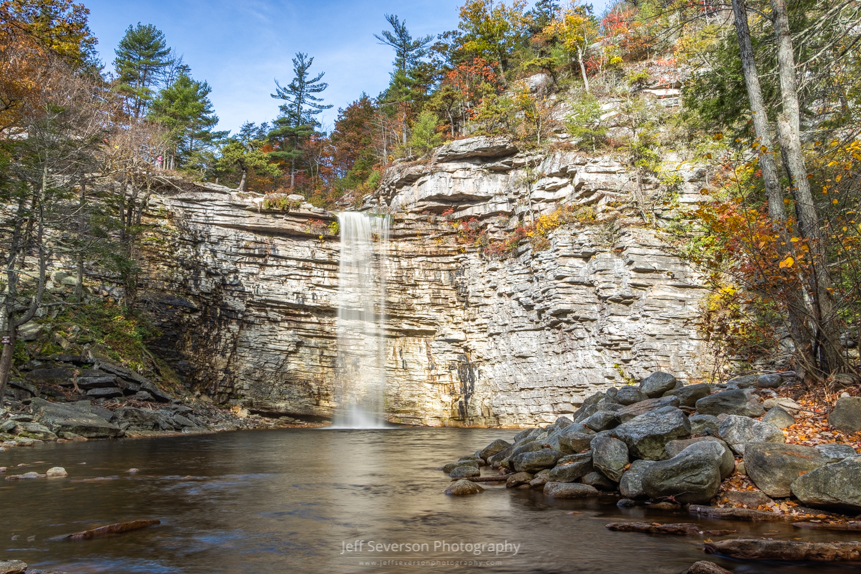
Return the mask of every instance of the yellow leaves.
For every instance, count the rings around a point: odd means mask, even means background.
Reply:
[[[791,256],[787,256],[784,260],[779,263],[779,268],[783,269],[784,268],[790,268],[794,265],[795,261],[793,257]]]
[[[717,133],[711,138],[715,141],[721,141],[724,137],[725,136],[721,133]]]
[[[840,182],[842,178],[842,175],[838,174],[835,178],[836,182]]]
[[[833,201],[832,199],[832,204],[836,205],[837,204],[839,203],[838,199],[834,199]]]
[[[795,243],[801,240],[797,237],[792,237],[790,240],[791,242]]]

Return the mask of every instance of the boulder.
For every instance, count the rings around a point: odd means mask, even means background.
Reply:
[[[591,442],[592,461],[595,468],[602,473],[609,479],[618,483],[629,461],[628,452],[628,448],[624,442],[615,438],[606,435],[597,437]]]
[[[702,443],[687,448],[676,456],[667,460],[656,462],[647,468],[643,474],[642,483],[645,493],[651,498],[664,498],[672,496],[678,503],[707,503],[717,494],[721,481],[719,459],[712,453],[701,451],[702,447],[713,448],[710,443]]]
[[[584,475],[581,479],[581,483],[591,486],[599,490],[611,491],[616,489],[616,484],[605,476],[605,475],[599,472],[594,471]]]
[[[672,440],[689,436],[691,427],[689,421],[682,411],[674,407],[665,407],[639,416],[621,425],[614,430],[615,435],[627,445],[630,453],[636,457],[651,460],[660,460],[666,458],[665,445]]]
[[[676,407],[680,406],[680,401],[678,397],[670,396],[642,401],[625,407],[615,412],[616,416],[621,423],[627,422],[637,416],[669,406]]]
[[[71,380],[73,376],[73,371],[69,368],[49,368],[45,369],[34,369],[26,374],[25,378],[30,381],[37,384],[54,384],[58,385],[67,384],[71,384]]]
[[[711,385],[705,383],[685,386],[668,391],[664,396],[675,396],[679,398],[681,406],[689,407],[693,408],[699,399],[709,396],[711,392]]]
[[[530,483],[535,477],[532,473],[523,472],[520,472],[509,475],[505,483],[507,488],[515,488],[522,485],[526,485]]]
[[[564,437],[578,433],[588,433],[592,432],[586,427],[578,423],[574,423],[560,427],[556,427],[546,438],[541,441],[541,444],[545,444],[556,450],[561,450],[561,442]]]
[[[495,158],[515,155],[518,151],[517,147],[506,137],[479,136],[460,140],[451,141],[440,148],[436,155],[436,161],[441,163],[470,158]]]
[[[697,400],[695,405],[698,413],[714,415],[725,414],[753,417],[761,416],[765,411],[762,405],[750,390],[734,389],[721,392]]]
[[[446,464],[442,467],[442,471],[447,473],[451,473],[454,469],[463,466],[469,466],[473,467],[478,468],[477,462],[470,460],[460,460],[455,462]]]
[[[776,406],[768,411],[764,417],[760,421],[771,424],[781,429],[791,426],[796,422],[794,417],[788,412],[779,406]]]
[[[480,485],[465,479],[461,479],[451,484],[443,493],[447,495],[457,495],[455,496],[477,494],[483,492],[484,490]]]
[[[624,406],[628,406],[648,399],[648,396],[637,387],[633,386],[625,386],[618,390],[615,397],[616,402]]]
[[[815,448],[797,445],[766,443],[748,443],[745,449],[744,460],[746,473],[758,488],[771,497],[790,497],[790,488],[792,484],[799,476],[822,466],[829,462],[828,458],[824,456]]]
[[[68,476],[66,470],[62,467],[54,467],[46,471],[46,478],[64,478]]]
[[[782,408],[791,414],[797,414],[802,407],[792,399],[788,398],[776,397],[778,398],[769,398],[763,401],[762,405],[767,411],[777,406]]]
[[[497,439],[491,443],[486,447],[478,452],[477,455],[478,456],[485,460],[511,446],[511,444],[506,441],[501,439]]]
[[[159,402],[167,403],[172,401],[172,397],[162,391],[153,383],[149,381],[145,380],[140,383],[140,390],[148,392],[151,395]]]
[[[758,376],[755,387],[760,388],[776,388],[780,387],[783,383],[784,379],[780,374],[767,374]]]
[[[79,388],[83,390],[87,390],[99,388],[117,387],[117,379],[115,375],[103,373],[99,371],[94,372],[90,371],[90,376],[79,376],[76,381]]]
[[[131,398],[137,401],[146,402],[155,402],[154,397],[149,393],[145,391],[139,391],[134,394]]]
[[[514,447],[510,453],[509,460],[514,457],[523,453],[533,452],[541,450],[545,448],[543,441],[531,441]]]
[[[585,453],[566,456],[559,459],[558,464],[549,472],[548,481],[569,483],[573,482],[594,470],[591,451]]]
[[[827,443],[814,446],[822,455],[829,459],[830,462],[834,462],[848,458],[859,456],[858,454],[852,446],[843,444]]]
[[[132,407],[126,407],[115,410],[117,424],[124,430],[135,431],[171,431],[176,430],[169,417],[169,413],[155,410],[131,408]]]
[[[453,469],[448,475],[452,478],[468,478],[480,476],[480,470],[478,466],[462,465],[464,466],[459,466]]]
[[[120,388],[114,387],[110,387],[108,388],[93,388],[87,391],[86,396],[96,400],[100,398],[106,399],[122,397],[124,392]]]
[[[747,375],[736,377],[726,382],[727,387],[733,387],[739,389],[743,389],[748,388],[755,387],[759,379],[760,375],[756,374],[750,374],[752,375]]]
[[[564,499],[580,499],[598,496],[598,490],[592,486],[576,483],[547,482],[544,487],[544,494],[550,497]]]
[[[723,420],[717,434],[737,453],[741,455],[745,455],[745,444],[750,443],[785,443],[785,437],[782,431],[774,425],[756,420],[744,416],[730,415]]]
[[[12,433],[22,437],[46,441],[53,441],[57,440],[57,436],[48,428],[41,424],[33,422],[16,422]]]
[[[116,425],[109,422],[103,418],[77,408],[71,405],[50,403],[42,399],[33,399],[30,404],[30,408],[40,421],[58,435],[69,433],[86,438],[114,438],[122,434],[121,429]]]
[[[641,381],[639,387],[640,391],[650,398],[656,398],[661,397],[665,393],[675,388],[678,380],[671,374],[663,372],[656,372]]]
[[[610,411],[603,410],[599,410],[583,421],[583,425],[595,432],[615,428],[619,423],[615,413]]]
[[[760,491],[726,491],[719,496],[718,503],[733,506],[745,506],[752,509],[756,509],[761,506],[771,503],[772,499]]]
[[[544,469],[535,475],[534,479],[529,483],[531,489],[543,489],[544,485],[549,481],[549,477],[550,469]]]
[[[833,410],[828,417],[828,422],[836,429],[848,434],[852,434],[861,431],[861,397],[843,397],[838,399]]]
[[[709,437],[702,437],[671,441],[666,445],[665,449],[669,457],[674,457],[693,445],[705,443],[712,443],[718,446],[718,450],[714,451],[717,455],[722,479],[726,478],[734,472],[735,468],[735,459],[729,446],[723,441],[715,437],[707,436]]]
[[[27,563],[21,561],[15,560],[10,561],[0,561],[0,574],[25,574],[28,567]]]
[[[510,461],[512,469],[518,472],[535,472],[547,468],[551,468],[556,465],[556,461],[563,456],[561,452],[551,449],[543,449],[533,452],[527,452],[511,457]]]
[[[690,425],[691,423],[692,434],[697,435],[713,435],[717,433],[720,425],[718,418],[712,415],[694,414],[689,417]]]
[[[594,433],[588,434],[584,432],[574,432],[560,437],[559,440],[559,450],[565,454],[580,453],[590,448],[591,441],[595,437]]]
[[[851,457],[842,461],[822,466],[795,479],[791,486],[792,494],[804,504],[810,506],[830,508],[857,513],[861,511],[861,457]]]
[[[712,562],[708,561],[698,561],[681,574],[732,574],[732,572],[723,568]]]
[[[646,494],[643,488],[642,482],[643,474],[648,467],[655,463],[654,461],[640,460],[635,460],[626,472],[622,476],[619,485],[620,493],[626,498],[630,499],[645,498]]]

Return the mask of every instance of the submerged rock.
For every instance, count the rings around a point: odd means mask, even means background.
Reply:
[[[24,562],[16,560],[10,561],[0,561],[0,574],[25,574],[28,567],[28,564]]]
[[[64,478],[68,476],[66,470],[62,467],[53,467],[46,472],[46,478]]]
[[[443,493],[447,495],[468,495],[481,493],[485,490],[479,485],[466,479],[462,479],[455,482],[448,487]]]

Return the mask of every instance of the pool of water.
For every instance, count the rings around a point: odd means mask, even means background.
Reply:
[[[613,503],[551,500],[538,491],[506,489],[502,486],[485,485],[486,491],[478,496],[451,497],[441,494],[451,481],[435,467],[473,452],[497,438],[510,439],[515,431],[476,429],[329,430],[293,429],[116,441],[40,445],[0,452],[0,466],[9,467],[7,475],[64,466],[70,475],[67,479],[0,481],[0,560],[22,559],[33,567],[76,573],[203,573],[368,572],[552,572],[677,574],[703,557],[701,539],[609,532],[604,527],[607,522],[626,519],[660,522],[698,521],[687,514],[617,508]],[[853,540],[839,533],[799,532],[788,525],[700,521],[706,529],[736,528],[743,535],[812,540]],[[108,538],[74,542],[48,539],[101,525],[141,519],[160,519],[161,525]],[[861,572],[861,567],[742,563],[708,558],[737,573],[777,572],[802,573]]]

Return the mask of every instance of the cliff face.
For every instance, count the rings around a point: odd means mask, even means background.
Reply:
[[[549,421],[571,411],[589,394],[661,368],[684,378],[698,378],[706,372],[704,346],[694,329],[698,302],[703,293],[696,276],[635,213],[618,207],[659,192],[610,159],[588,159],[563,151],[547,157],[523,155],[504,140],[474,138],[445,145],[430,164],[399,165],[388,172],[374,201],[387,205],[395,220],[387,250],[387,408],[391,422],[433,425],[523,425]],[[223,400],[235,399],[261,412],[330,417],[334,406],[335,327],[339,244],[324,231],[332,216],[306,205],[292,213],[262,210],[252,196],[213,186],[156,198],[149,221],[153,228],[143,248],[149,265],[143,298],[163,333],[158,348],[190,382]],[[563,226],[549,234],[549,248],[536,252],[522,246],[511,259],[490,260],[459,238],[450,220],[471,218],[492,238],[511,230],[515,215],[550,213],[559,201],[591,209],[598,221]],[[700,173],[679,171],[683,181],[675,198],[677,205],[695,201]],[[451,218],[438,215],[454,208]]]

